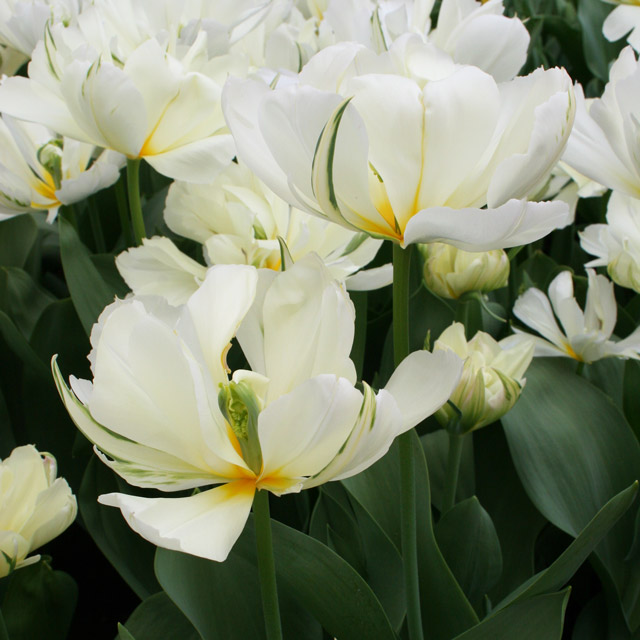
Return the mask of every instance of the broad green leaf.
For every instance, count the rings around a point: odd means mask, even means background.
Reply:
[[[588,602],[581,611],[575,623],[572,635],[572,640],[601,640],[607,637],[607,609],[603,594],[600,594]]]
[[[557,527],[576,538],[606,502],[637,480],[640,467],[640,446],[624,417],[607,396],[584,379],[574,374],[569,363],[554,359],[535,359],[527,373],[527,383],[519,402],[502,420],[514,463],[524,487],[532,501],[544,516]],[[636,507],[623,516],[596,550],[621,594],[627,619],[632,629],[640,625],[640,604],[637,593],[625,590],[632,574],[639,569],[624,561],[632,541]]]
[[[637,438],[640,439],[640,393],[637,392],[640,387],[640,362],[630,359],[625,362],[624,383],[624,392],[623,401],[624,413]]]
[[[71,223],[60,216],[59,221],[60,249],[64,273],[72,300],[85,331],[89,335],[93,325],[104,308],[113,301],[115,292],[104,280],[92,262],[89,251],[81,241]]]
[[[578,0],[578,19],[582,28],[582,37],[584,54],[587,65],[594,75],[604,82],[608,81],[609,65],[617,56],[622,47],[620,43],[611,43],[607,41],[602,32],[602,25],[607,16],[611,11],[613,7],[598,0]]]
[[[49,377],[49,368],[35,353],[29,343],[6,313],[0,311],[0,332],[11,349],[22,361],[25,365],[43,377]]]
[[[249,638],[259,640],[265,637],[262,607],[256,562],[255,539],[252,519],[251,519],[225,562],[219,563],[164,549],[157,549],[155,566],[158,579],[168,595],[182,611],[205,640],[245,640]],[[287,572],[286,562],[276,553],[275,558],[278,575],[278,588],[284,636],[301,640],[322,640],[322,629],[296,601],[305,593],[293,593],[281,578],[280,569]],[[313,570],[306,578],[309,588],[323,591],[324,585]],[[340,558],[319,542],[313,541],[335,557]]]
[[[9,315],[17,327],[26,338],[30,337],[34,327],[45,308],[55,300],[51,294],[40,287],[29,274],[17,267],[2,267],[0,271],[0,309]]]
[[[534,574],[534,551],[536,539],[547,521],[532,504],[524,490],[511,460],[506,440],[502,430],[496,426],[489,426],[472,433],[474,445],[477,494],[481,503],[491,516],[500,541],[503,561],[503,572],[499,582],[491,591],[490,595],[492,602],[497,602],[511,592]]]
[[[118,635],[116,640],[137,640],[122,624],[118,623]]]
[[[20,215],[0,222],[0,266],[24,267],[37,236],[37,224],[31,215]]]
[[[92,262],[96,268],[100,275],[107,285],[117,296],[122,298],[131,291],[120,275],[115,264],[115,256],[111,254],[96,254],[90,256]]]
[[[160,590],[158,583],[154,576],[153,567],[155,547],[131,530],[119,510],[99,504],[96,499],[99,495],[116,491],[126,490],[126,484],[122,487],[119,480],[112,471],[93,456],[87,466],[78,495],[79,509],[86,527],[98,547],[137,595],[143,600]]]
[[[565,611],[570,591],[568,589],[562,592],[538,596],[512,605],[483,620],[480,624],[464,633],[456,636],[454,640],[522,640],[561,640]]]
[[[200,640],[200,636],[193,626],[185,616],[164,592],[159,592],[144,600],[135,610],[127,620],[125,626],[119,625],[119,637],[115,640],[129,640],[131,636],[136,640],[187,640]]]
[[[610,397],[619,409],[623,410],[623,393],[625,369],[625,360],[618,358],[603,358],[595,362],[584,368],[583,373],[584,377]]]
[[[449,444],[449,438],[447,432],[443,429],[439,429],[433,432],[424,435],[420,438],[428,466],[431,494],[431,502],[438,510],[442,511],[442,501],[444,493],[444,486]],[[464,437],[458,481],[456,492],[456,501],[460,502],[474,495],[475,491],[475,480],[473,446],[473,437]]]
[[[47,561],[43,559],[35,564],[19,569],[6,578],[8,585],[2,604],[2,612],[9,637],[15,640],[45,638],[52,640],[65,640],[71,623],[76,604],[78,593],[77,585],[71,576],[61,571],[54,571]]]
[[[638,491],[638,482],[635,483],[610,500],[596,515],[564,552],[546,569],[539,573],[519,589],[504,600],[496,608],[502,608],[515,601],[521,601],[531,597],[558,589],[564,586],[590,554],[597,545],[632,504]]]
[[[416,464],[417,532],[420,588],[425,640],[447,640],[477,623],[477,617],[446,563],[437,545],[432,523],[428,472],[425,459],[419,439],[414,433],[414,449]],[[358,475],[343,481],[348,490],[372,516],[400,550],[400,504],[398,498],[400,491],[398,448],[395,443],[388,454],[373,466]]]
[[[494,526],[489,515],[475,496],[457,504],[442,517],[435,528],[437,542],[447,563],[470,602],[479,610],[483,597],[499,579],[502,571],[502,558],[499,540]]]

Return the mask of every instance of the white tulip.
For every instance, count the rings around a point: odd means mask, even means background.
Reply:
[[[38,452],[33,445],[16,447],[9,457],[0,462],[0,577],[6,576],[11,570],[39,561],[40,556],[26,556],[59,535],[74,521],[77,511],[76,500],[64,478],[56,478],[57,469],[55,460],[50,454]]]
[[[19,121],[5,115],[0,118],[0,220],[25,212],[38,211],[48,211],[47,221],[51,222],[55,217],[60,206],[74,203],[85,199],[90,195],[115,183],[119,176],[119,171],[124,163],[124,156],[110,151],[100,152],[94,146],[68,138],[60,138],[44,126]]]
[[[607,224],[588,225],[583,232],[579,233],[582,248],[587,252],[598,257],[585,265],[589,267],[605,266],[611,279],[619,285],[633,289],[640,293],[640,201],[615,191],[611,195],[607,208]]]
[[[555,357],[559,356],[570,357],[580,362],[590,363],[605,357],[618,357],[640,359],[640,327],[623,340],[615,341],[610,339],[616,324],[617,312],[613,283],[603,276],[597,275],[593,269],[587,269],[589,283],[584,313],[573,296],[573,283],[570,271],[563,271],[549,284],[548,296],[536,288],[530,288],[515,301],[513,314],[522,322],[539,333],[542,337],[534,336],[536,345],[535,356]],[[556,320],[556,316],[562,325],[562,330]],[[516,328],[516,333],[525,333]]]
[[[542,203],[525,200],[544,183],[563,150],[573,122],[574,104],[571,82],[564,70],[541,70],[502,84],[474,66],[457,66],[432,47],[416,42],[413,46],[412,76],[400,75],[394,55],[408,43],[397,41],[390,52],[377,57],[369,50],[349,43],[322,50],[304,67],[297,82],[287,81],[273,89],[258,80],[229,79],[223,95],[223,110],[237,145],[238,155],[266,184],[291,204],[349,227],[405,245],[417,242],[443,241],[468,251],[482,251],[528,243],[566,223],[569,208],[561,202]]]
[[[455,322],[443,332],[435,343],[433,352],[444,351],[453,352],[465,361],[461,379],[449,400],[455,405],[455,409],[447,403],[434,414],[441,424],[460,435],[495,422],[511,409],[519,397],[525,383],[524,374],[531,362],[534,352],[534,341],[529,336],[521,335],[509,337],[498,342],[487,333],[479,332],[470,340],[466,341],[464,325]]]
[[[584,99],[581,87],[576,85],[577,110],[575,124],[562,160],[581,173],[608,188],[616,190],[635,198],[640,198],[640,150],[639,125],[637,117],[637,93],[640,87],[640,66],[631,47],[625,47],[611,67],[609,79],[601,98],[589,102]]]
[[[354,335],[354,309],[344,290],[331,277],[318,258],[310,255],[281,273],[240,265],[212,266],[199,289],[179,311],[133,298],[108,307],[92,332],[94,381],[70,379],[73,392],[67,388],[54,361],[53,366],[58,389],[74,422],[94,444],[103,461],[133,485],[170,491],[221,485],[184,498],[146,498],[117,493],[100,496],[101,503],[119,507],[131,527],[154,544],[222,562],[245,526],[256,490],[268,490],[278,495],[353,475],[382,457],[396,436],[406,431],[443,405],[460,377],[461,361],[453,354],[417,352],[407,357],[377,395],[365,383],[364,393],[355,388],[355,368],[349,357]],[[226,356],[235,335],[252,369],[229,372]]]

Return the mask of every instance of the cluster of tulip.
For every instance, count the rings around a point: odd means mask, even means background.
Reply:
[[[640,376],[640,333],[633,299],[620,325],[613,284],[640,293],[640,65],[635,54],[640,7],[623,4],[608,15],[603,34],[612,40],[631,32],[600,98],[589,99],[563,68],[538,68],[522,76],[532,39],[521,18],[506,15],[502,0],[443,0],[436,12],[431,0],[0,0],[0,138],[0,261],[10,244],[27,246],[20,264],[7,264],[0,329],[10,357],[27,377],[51,358],[55,387],[79,434],[64,472],[71,478],[88,461],[82,437],[90,442],[118,491],[94,492],[83,516],[96,540],[89,516],[101,505],[118,508],[131,529],[158,548],[154,567],[163,601],[152,591],[118,637],[149,639],[156,614],[166,623],[163,637],[248,637],[244,621],[229,631],[221,606],[202,603],[203,573],[243,575],[237,557],[256,565],[261,605],[249,614],[257,638],[322,638],[321,627],[337,638],[511,639],[534,614],[543,621],[530,640],[560,638],[569,591],[559,591],[593,550],[599,548],[598,571],[619,630],[610,638],[634,638],[640,623],[633,500],[640,471],[640,447],[629,423],[636,403],[627,387]],[[29,566],[41,559],[28,554],[64,531],[76,518],[76,500],[50,454],[38,454],[30,434],[10,427],[0,468],[0,573],[9,584],[2,611],[8,635],[28,624],[8,609]],[[544,519],[577,539],[560,558],[533,576],[536,528],[523,566],[505,553],[514,524],[498,525],[500,506],[479,505],[472,460],[480,429],[502,420],[519,483]],[[576,472],[590,501],[573,519],[574,488],[561,471],[581,411],[599,449],[576,454]],[[578,223],[583,251],[597,257],[574,277],[578,251],[539,273],[547,237],[572,239]],[[290,496],[300,510],[305,489],[308,517],[284,534],[270,518],[269,495]],[[392,321],[379,368],[367,332],[375,299],[389,301]],[[66,299],[80,335],[39,347]],[[88,379],[64,376],[66,354],[87,344],[82,325],[90,336]],[[608,192],[606,221],[584,226],[580,210]],[[378,477],[388,478],[394,510],[375,507]],[[44,278],[47,241],[65,276]],[[133,587],[141,581],[113,550],[109,558]],[[189,562],[201,563],[193,594],[183,586]],[[324,586],[322,563],[341,576],[340,587]],[[56,457],[69,455],[68,440],[45,442]],[[23,308],[35,295],[38,314],[25,325]],[[244,598],[240,579],[224,588],[228,598]],[[315,588],[301,589],[301,555]],[[619,447],[628,458],[609,480]],[[607,445],[603,423],[621,432]],[[246,551],[245,539],[255,534],[256,551]],[[478,539],[454,545],[470,529]],[[567,358],[532,364],[534,356]]]

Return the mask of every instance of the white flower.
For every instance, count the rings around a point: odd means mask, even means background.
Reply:
[[[621,286],[631,288],[640,293],[640,201],[615,191],[611,195],[607,208],[607,224],[596,224],[586,227],[584,231],[579,234],[582,248],[587,252],[598,257],[585,265],[589,267],[605,266],[611,279]]]
[[[559,356],[570,357],[581,362],[590,363],[605,357],[620,357],[640,359],[640,327],[624,340],[610,341],[616,323],[617,311],[613,283],[603,276],[597,275],[593,269],[587,269],[589,283],[584,313],[573,295],[573,283],[570,271],[562,271],[550,284],[547,296],[537,288],[530,288],[515,301],[513,314],[526,325],[539,333],[542,337],[534,337],[536,344],[535,356]],[[562,325],[560,330],[556,316]],[[518,334],[525,332],[515,329]]]
[[[25,212],[43,210],[48,212],[47,220],[51,222],[55,217],[60,206],[80,201],[92,194],[111,185],[117,181],[124,158],[119,154],[112,152],[101,152],[91,145],[68,138],[60,138],[44,126],[19,121],[5,115],[0,118],[0,220]],[[93,158],[97,150],[99,157]]]
[[[352,228],[402,243],[445,241],[468,251],[481,251],[528,243],[566,222],[568,207],[563,203],[534,203],[525,199],[543,183],[562,152],[573,121],[573,94],[570,79],[562,69],[539,70],[528,76],[500,84],[476,67],[455,65],[432,47],[417,43],[413,47],[413,77],[398,74],[394,53],[407,43],[403,41],[378,58],[369,50],[352,44],[336,45],[317,54],[300,73],[298,82],[287,81],[273,89],[258,80],[230,79],[224,88],[223,107],[241,159],[273,190],[293,205]]]
[[[620,191],[636,198],[640,197],[640,124],[637,117],[637,94],[640,87],[640,66],[631,47],[625,47],[611,67],[608,82],[601,98],[589,102],[585,101],[581,87],[576,85],[577,110],[575,124],[563,157],[565,162],[576,170],[608,188]]]
[[[220,106],[221,87],[226,75],[221,68],[207,68],[207,34],[202,30],[180,60],[168,54],[155,38],[147,40],[133,51],[122,65],[110,55],[101,54],[87,46],[70,51],[65,48],[64,29],[47,30],[47,38],[36,47],[29,68],[30,78],[6,78],[0,87],[0,110],[16,117],[43,124],[63,135],[124,154],[129,158],[143,158],[159,172],[173,178],[206,182],[230,162],[234,154],[233,142],[226,129]],[[217,67],[233,66],[235,60],[225,57]],[[191,68],[205,66],[212,76]]]
[[[77,509],[76,500],[64,478],[56,478],[57,469],[55,460],[50,454],[38,452],[33,445],[16,447],[9,457],[0,462],[0,577],[6,576],[11,570],[38,561],[40,556],[26,556],[62,533],[75,519]]]
[[[603,24],[603,34],[610,42],[615,42],[624,36],[628,34],[627,41],[636,51],[640,50],[640,22],[640,6],[631,2],[623,2],[612,2],[619,5],[607,16]]]
[[[282,273],[240,265],[212,266],[200,288],[180,310],[132,298],[107,308],[92,332],[92,381],[71,379],[72,392],[67,388],[54,362],[54,373],[60,394],[75,423],[94,444],[102,460],[133,485],[171,491],[219,485],[186,498],[145,498],[123,494],[101,495],[100,502],[119,507],[133,529],[157,545],[220,561],[224,560],[245,525],[256,490],[268,490],[279,495],[356,474],[385,454],[394,438],[434,412],[444,402],[459,379],[462,362],[453,354],[412,353],[397,369],[384,389],[375,394],[365,383],[364,393],[355,388],[355,368],[349,357],[354,334],[354,310],[345,292],[330,276],[317,257],[308,256]],[[226,356],[235,335],[252,369],[228,372]]]
[[[474,291],[487,292],[506,286],[510,269],[510,264],[506,253],[501,249],[485,252],[474,253],[465,251],[444,243],[419,244],[418,247],[424,259],[423,278],[428,288],[441,297],[456,299],[465,293]]]
[[[393,276],[390,266],[364,271],[358,271],[374,258],[380,246],[380,241],[293,208],[275,195],[243,165],[233,163],[208,185],[197,185],[177,181],[170,187],[164,213],[165,221],[172,231],[202,244],[207,264],[249,264],[259,268],[280,269],[282,250],[278,238],[284,239],[293,262],[314,251],[320,256],[334,278],[346,282],[349,288],[372,289],[389,284]],[[164,296],[172,304],[183,304],[204,279],[205,268],[183,254],[167,238],[153,238],[143,241],[143,246],[130,249],[117,257],[116,263],[121,274],[134,292]]]
[[[534,341],[529,336],[523,335],[511,336],[498,342],[487,333],[477,332],[473,338],[466,342],[464,324],[454,323],[443,332],[435,343],[433,352],[444,351],[453,352],[465,361],[460,381],[449,399],[455,406],[455,410],[448,402],[436,412],[435,416],[442,425],[462,434],[495,422],[511,409],[519,397],[525,383],[524,374],[531,362],[534,352]]]

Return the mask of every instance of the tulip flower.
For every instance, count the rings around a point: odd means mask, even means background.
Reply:
[[[57,467],[55,459],[50,454],[38,452],[33,445],[16,447],[9,456],[0,463],[0,577],[5,576],[13,570],[38,561],[41,556],[26,556],[59,535],[74,521],[77,511],[76,500],[64,478],[56,478]]]
[[[424,258],[423,277],[428,288],[438,295],[445,298],[456,299],[465,293],[474,291],[487,292],[506,286],[510,269],[509,261],[505,252],[499,249],[493,251],[476,253],[464,251],[453,246],[441,243],[433,243],[424,245],[417,245]]]
[[[85,46],[71,51],[64,39],[64,29],[48,29],[46,39],[36,47],[29,68],[30,78],[6,78],[0,87],[0,110],[18,118],[42,124],[63,135],[100,147],[121,153],[131,160],[144,159],[159,172],[173,178],[205,182],[230,162],[234,154],[233,142],[225,127],[219,103],[223,78],[201,72],[202,62],[206,57],[207,33],[201,32],[181,59],[168,54],[156,39],[149,39],[137,47],[122,64],[111,56]],[[221,64],[233,65],[233,59],[225,59]],[[224,75],[224,70],[216,69],[216,73]]]
[[[370,50],[351,44],[331,46],[313,57],[294,81],[288,79],[274,88],[258,80],[229,79],[223,94],[223,109],[237,146],[239,158],[281,197],[293,205],[346,226],[405,246],[412,243],[443,241],[468,251],[482,251],[528,243],[567,223],[567,204],[528,202],[527,197],[542,186],[563,150],[573,122],[574,104],[571,81],[562,69],[538,70],[528,76],[501,83],[476,67],[456,65],[434,48],[416,41],[411,45],[406,38],[395,42],[389,53],[376,57]],[[405,53],[412,52],[409,66]]]
[[[640,82],[640,66],[631,47],[625,47],[611,67],[608,81],[601,98],[586,102],[581,87],[576,85],[577,111],[575,125],[569,140],[563,160],[577,171],[611,189],[617,190],[635,198],[640,198],[640,166],[637,160],[640,153],[639,139],[637,135],[636,96]]]
[[[604,276],[596,274],[593,269],[587,269],[588,288],[584,313],[573,296],[573,283],[570,271],[563,271],[549,284],[548,296],[536,288],[530,288],[515,301],[513,314],[522,322],[539,333],[542,337],[534,336],[536,347],[534,356],[569,357],[581,362],[590,363],[605,357],[618,357],[640,359],[640,327],[623,340],[615,341],[610,339],[616,324],[617,312],[613,283]],[[556,316],[562,325],[562,330],[556,320]],[[518,329],[513,329],[518,333],[525,333]]]
[[[460,375],[461,363],[455,354],[416,352],[403,361],[384,388],[376,394],[365,383],[363,392],[355,388],[355,368],[349,357],[354,334],[354,310],[346,294],[316,256],[309,255],[281,273],[240,265],[212,266],[199,290],[178,310],[157,299],[130,298],[107,307],[92,331],[92,381],[71,379],[71,392],[53,361],[54,377],[66,407],[79,429],[93,442],[100,458],[133,486],[161,489],[167,492],[208,487],[191,496],[175,498],[141,497],[117,493],[100,496],[101,503],[119,507],[132,529],[156,545],[220,561],[224,560],[244,527],[256,492],[263,490],[279,495],[354,475],[383,456],[395,438],[438,409],[449,396]],[[234,335],[253,369],[229,371],[226,357]]]
[[[607,207],[607,224],[588,225],[583,232],[579,233],[582,248],[588,253],[598,257],[587,263],[587,267],[605,266],[611,279],[621,286],[631,288],[640,293],[640,200],[626,196],[614,190],[611,195]]]
[[[51,131],[40,125],[18,121],[5,115],[0,120],[0,220],[20,213],[43,210],[48,212],[47,221],[51,222],[55,217],[60,206],[79,201],[117,181],[124,158],[119,154],[112,152],[102,152],[94,162],[95,147],[69,138],[59,138]]]
[[[243,165],[233,163],[208,185],[198,185],[177,181],[170,187],[164,213],[165,221],[172,231],[202,244],[206,264],[250,264],[256,267],[280,270],[282,250],[278,237],[283,239],[294,262],[311,252],[317,252],[336,279],[347,282],[348,289],[370,289],[388,285],[393,277],[390,265],[370,270],[358,271],[375,257],[381,241],[294,209],[274,194]],[[206,268],[185,255],[167,238],[156,237],[144,241],[142,246],[128,250],[117,257],[116,264],[123,278],[136,294],[160,295],[173,304],[184,304],[204,279]]]
[[[460,323],[454,323],[443,332],[434,345],[434,353],[442,350],[453,352],[465,361],[461,380],[449,399],[456,409],[447,403],[434,415],[443,426],[449,426],[459,435],[495,422],[512,408],[519,397],[525,383],[524,374],[532,360],[534,351],[534,340],[526,335],[511,336],[499,342],[495,340],[487,333],[479,332],[468,342],[465,337],[464,326]]]

